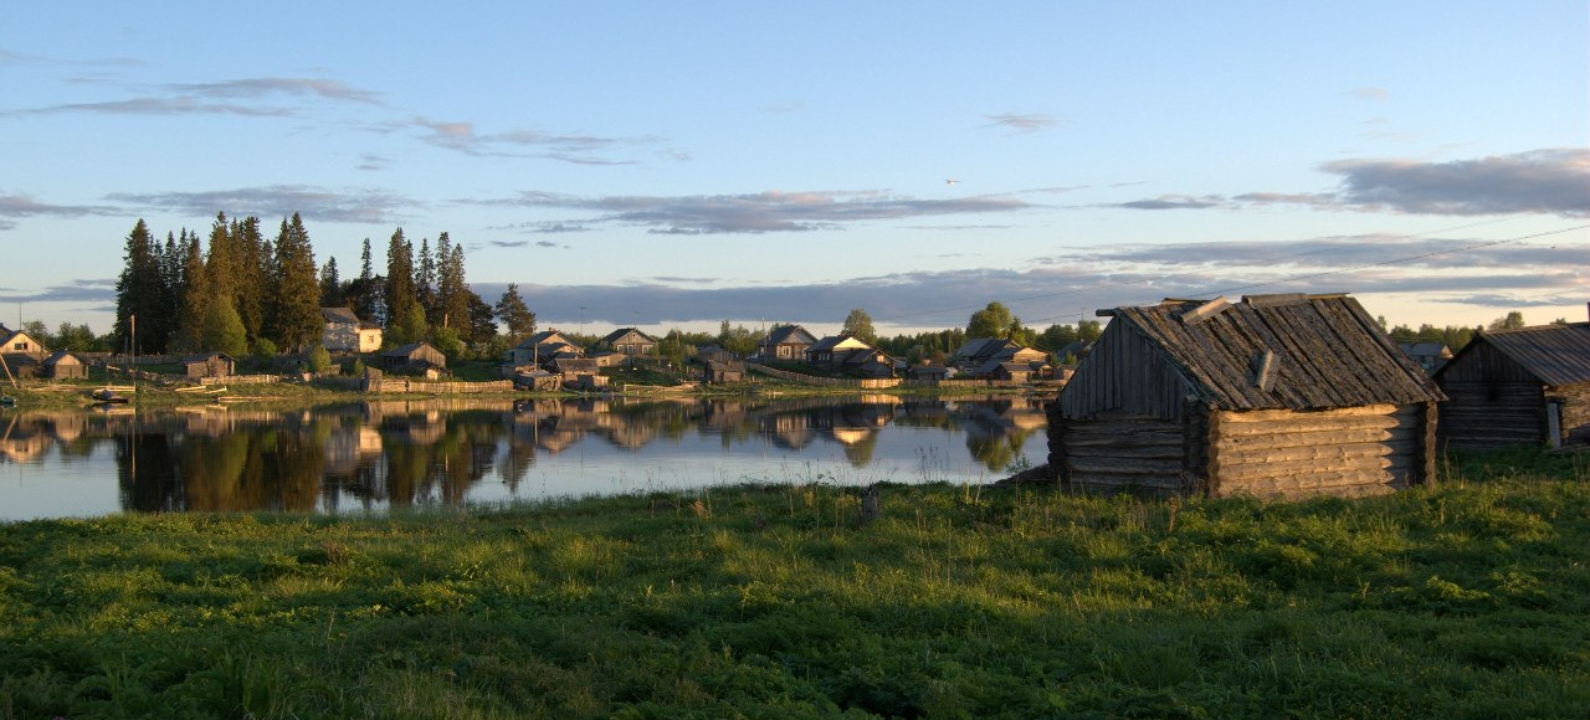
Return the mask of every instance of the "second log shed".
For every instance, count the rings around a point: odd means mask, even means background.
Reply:
[[[1434,479],[1436,403],[1444,399],[1440,389],[1391,340],[1355,299],[1344,295],[1260,295],[1229,301],[1168,300],[1158,305],[1100,311],[1113,320],[1049,410],[1050,464],[1062,483],[1074,488],[1290,498],[1319,494],[1354,496],[1380,494]]]

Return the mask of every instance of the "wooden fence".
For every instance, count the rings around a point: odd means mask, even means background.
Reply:
[[[273,384],[281,381],[281,375],[232,375],[221,377],[202,377],[197,379],[201,386],[220,385],[248,385]]]
[[[780,370],[753,363],[747,363],[748,369],[793,383],[816,386],[870,389],[884,389],[898,387],[903,381],[898,378],[876,379],[855,379],[818,377]]]
[[[365,381],[362,385],[365,391],[371,393],[392,393],[437,395],[499,393],[514,393],[514,385],[512,381],[458,382],[460,381],[440,382],[413,380],[402,378],[373,378]]]

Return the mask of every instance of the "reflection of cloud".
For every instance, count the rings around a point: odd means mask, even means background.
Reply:
[[[520,207],[586,210],[600,214],[592,222],[645,226],[655,233],[689,235],[697,234],[786,232],[837,229],[849,223],[967,214],[1013,212],[1034,206],[1015,198],[975,197],[940,200],[918,199],[871,192],[786,192],[771,191],[758,194],[678,197],[648,196],[580,197],[543,192],[521,192],[518,197],[482,203]]]
[[[357,223],[393,223],[399,218],[398,209],[416,205],[414,201],[399,195],[368,189],[336,191],[299,185],[278,185],[265,187],[220,191],[150,193],[120,193],[109,196],[113,200],[150,206],[197,216],[211,216],[220,211],[232,216],[285,217],[299,212],[306,220]]]
[[[1007,112],[986,116],[991,121],[991,125],[1005,128],[1020,133],[1030,133],[1056,126],[1059,122],[1053,117],[1046,114],[1027,114]]]

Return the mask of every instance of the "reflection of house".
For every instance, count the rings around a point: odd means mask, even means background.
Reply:
[[[584,356],[584,349],[562,335],[559,331],[552,329],[534,334],[510,350],[505,359],[507,363],[516,366],[534,365],[547,366],[554,360],[561,357],[574,358]]]
[[[53,353],[43,361],[44,373],[47,377],[59,380],[66,379],[86,379],[88,367],[81,358],[70,352],[63,350]]]
[[[380,326],[360,320],[351,308],[322,308],[321,312],[325,325],[322,337],[322,346],[329,352],[370,353],[380,350],[383,338],[383,331]]]
[[[1100,312],[1114,317],[1050,410],[1050,463],[1063,482],[1075,487],[1147,489],[1224,495],[1295,496],[1319,493],[1362,495],[1382,493],[1434,479],[1436,402],[1445,399],[1440,390],[1394,343],[1354,299],[1341,295],[1251,295],[1239,303],[1168,300],[1158,305]]]
[[[635,328],[619,328],[597,342],[598,347],[604,348],[623,355],[641,355],[653,353],[657,345],[657,341]]]
[[[757,358],[766,361],[781,361],[798,362],[805,359],[807,349],[818,341],[813,335],[798,325],[775,326],[757,345]]]
[[[180,361],[185,377],[193,379],[202,378],[220,378],[232,376],[235,371],[235,359],[226,353],[216,352],[211,352],[206,354],[187,357]]]
[[[894,372],[894,360],[874,345],[851,335],[846,334],[825,338],[808,348],[806,354],[808,363],[815,367],[833,372],[872,378],[891,378]]]
[[[1508,331],[1484,331],[1434,375],[1449,400],[1441,405],[1439,432],[1445,447],[1488,449],[1517,444],[1558,447],[1564,444],[1590,442],[1590,322],[1565,325],[1548,325]]]
[[[1415,342],[1413,343],[1399,343],[1400,348],[1429,373],[1434,373],[1452,359],[1453,354],[1446,344],[1438,342]]]

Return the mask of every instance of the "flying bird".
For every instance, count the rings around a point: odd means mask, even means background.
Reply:
[[[945,182],[946,185],[955,185],[960,183],[960,181],[956,179],[946,179]]]

